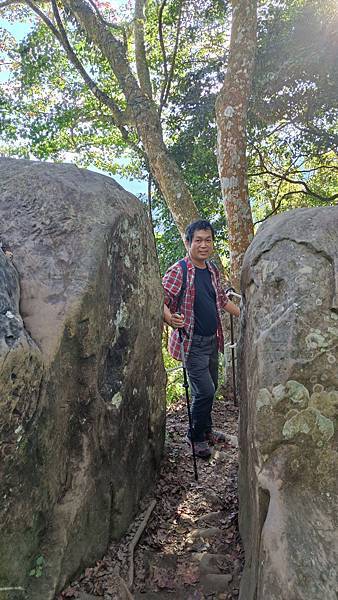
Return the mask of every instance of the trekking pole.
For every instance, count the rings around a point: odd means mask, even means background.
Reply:
[[[189,386],[187,376],[185,356],[184,349],[183,334],[180,328],[179,330],[179,334],[181,354],[183,374],[183,382],[184,380],[183,386],[185,389],[186,400],[188,416],[189,426],[191,437],[191,442],[193,459],[194,475],[196,481],[198,481],[198,475],[196,458],[194,441],[193,436],[192,419],[190,406],[189,395],[189,390],[188,392]]]
[[[236,361],[235,352],[236,344],[234,340],[234,329],[233,316],[234,315],[230,314],[230,344],[232,360],[232,368],[233,382],[234,402],[234,406],[238,406],[237,396],[236,373]],[[241,299],[241,295],[235,292],[234,288],[230,288],[226,290],[226,292],[230,298],[235,297]]]
[[[233,315],[230,315],[230,344],[232,359],[232,367],[233,383],[234,401],[234,405],[237,406],[238,404],[237,400],[236,383],[236,368],[235,351],[234,336],[234,332]]]

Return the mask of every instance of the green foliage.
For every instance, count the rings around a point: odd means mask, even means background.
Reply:
[[[259,222],[273,213],[296,207],[334,203],[338,183],[336,150],[338,139],[337,125],[338,53],[336,30],[338,10],[335,1],[301,0],[269,1],[260,5],[258,25],[258,51],[249,112],[248,133],[249,192],[254,219]],[[148,173],[148,164],[134,151],[139,143],[134,128],[126,125],[127,141],[115,125],[109,110],[94,97],[53,36],[43,23],[35,21],[32,30],[19,45],[5,32],[0,50],[13,74],[2,87],[0,98],[2,112],[0,154],[37,158],[41,160],[72,161],[82,166],[94,166],[112,175],[117,174],[145,179]],[[217,250],[226,263],[228,259],[227,226],[219,184],[216,155],[215,99],[222,82],[229,32],[229,5],[220,0],[203,0],[183,4],[180,35],[168,102],[161,111],[165,141],[181,169],[201,215],[212,221],[218,233]],[[148,0],[146,8],[145,40],[154,98],[159,105],[174,56],[180,0],[167,0],[162,16],[162,29],[165,52],[164,58],[159,39],[159,2]],[[86,38],[64,10],[62,16],[71,45],[89,74],[100,87],[123,111],[126,107],[124,99],[106,60]],[[153,214],[161,272],[184,254],[184,246],[161,194],[155,189],[152,200]],[[117,13],[104,8],[104,17],[114,21],[114,32],[120,40],[126,39],[131,68],[136,71],[132,33],[133,10],[128,6]],[[16,6],[6,10],[6,15],[19,19],[21,15]],[[26,7],[21,16],[26,20],[30,14]]]
[[[42,576],[44,567],[45,565],[45,559],[40,554],[35,560],[35,565],[33,569],[29,572],[29,576],[39,578]]]
[[[183,386],[183,377],[181,363],[172,358],[169,353],[167,347],[166,338],[167,336],[165,331],[165,335],[163,336],[162,349],[164,364],[167,374],[166,401],[168,406],[169,406],[183,395],[184,391]]]
[[[23,150],[41,160],[51,159],[57,161],[73,158],[79,165],[86,166],[91,164],[112,174],[116,173],[119,168],[119,161],[127,147],[119,131],[114,125],[110,112],[94,98],[80,76],[70,63],[54,37],[45,25],[38,23],[17,48],[17,53],[20,58],[20,72],[14,72],[10,84],[10,92],[13,96],[13,86],[16,86],[16,93],[10,104],[10,110],[6,111],[5,134],[8,143],[16,148],[18,155],[23,155]],[[102,89],[124,109],[124,101],[107,64],[90,45],[85,43],[81,35],[68,22],[68,34],[75,51],[89,72],[94,76]],[[116,153],[111,152],[116,147]]]
[[[314,0],[296,0],[289,2],[264,4],[259,21],[259,40],[249,119],[249,186],[255,220],[262,220],[272,213],[296,207],[320,205],[334,203],[338,180],[337,158],[336,153],[338,138],[337,124],[338,102],[337,96],[338,82],[338,45],[335,33],[338,15],[337,4],[332,0],[322,4]]]
[[[337,3],[333,0],[321,4],[316,0],[292,0],[294,1],[268,5],[259,22],[259,46],[254,81],[252,108],[252,115],[264,133],[264,126],[275,125],[278,120],[285,126],[292,125],[294,130],[289,129],[284,137],[289,137],[293,133],[294,149],[302,152],[309,149],[309,144],[316,144],[317,148],[326,151],[330,149],[333,141],[330,137],[336,120],[338,72],[337,56],[338,46],[336,32],[338,14]],[[307,133],[303,137],[299,132]]]

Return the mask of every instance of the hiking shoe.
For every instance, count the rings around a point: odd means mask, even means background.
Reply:
[[[194,448],[196,457],[204,458],[205,459],[210,457],[211,455],[211,451],[207,442],[205,441],[201,441],[203,442],[194,442]],[[190,438],[186,435],[186,440],[188,444],[192,447],[192,443]]]
[[[213,431],[208,432],[207,431],[205,435],[206,441],[210,446],[212,446],[216,444],[224,443],[226,440],[225,434],[221,431],[215,430],[211,430]]]

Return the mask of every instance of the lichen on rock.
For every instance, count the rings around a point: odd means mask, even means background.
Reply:
[[[337,255],[338,207],[297,210],[269,219],[259,230],[245,256],[242,272],[242,291],[243,303],[241,337],[239,347],[239,367],[241,406],[240,427],[240,527],[245,549],[246,561],[241,583],[240,600],[318,600],[336,600],[336,583],[334,574],[338,563],[336,510],[338,503],[337,473],[338,469],[338,422],[337,417],[338,395],[338,339],[337,332],[338,286]]]
[[[334,436],[334,423],[329,419],[323,415],[316,408],[310,407],[304,410],[298,412],[287,419],[283,428],[283,435],[285,438],[290,440],[296,438],[300,433],[310,437],[313,442],[319,447],[321,447],[329,441]]]
[[[323,387],[322,391],[314,391],[311,395],[309,403],[309,406],[317,409],[325,416],[329,418],[333,418],[337,419],[338,415],[338,391],[334,390],[326,391]]]
[[[301,408],[306,408],[308,404],[309,400],[309,392],[305,386],[299,382],[294,380],[290,380],[286,382],[285,388],[287,396],[293,403],[297,405]]]

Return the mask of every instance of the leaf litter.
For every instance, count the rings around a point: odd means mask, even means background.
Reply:
[[[74,599],[91,600],[157,599],[188,600],[237,600],[244,557],[238,526],[238,449],[234,444],[237,434],[238,411],[229,397],[219,397],[214,403],[213,413],[214,427],[225,431],[227,439],[226,444],[214,446],[212,457],[208,461],[197,459],[199,481],[195,482],[191,450],[184,441],[187,425],[186,405],[182,397],[168,408],[166,442],[160,474],[150,495],[142,500],[137,516],[121,540],[110,544],[105,556],[92,567],[88,568],[58,596],[58,600]],[[155,499],[156,505],[144,526],[144,530],[131,559],[130,548],[136,533],[142,523],[149,504]],[[130,579],[131,560],[133,570],[132,583]]]

